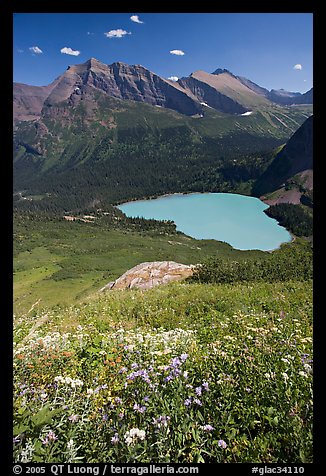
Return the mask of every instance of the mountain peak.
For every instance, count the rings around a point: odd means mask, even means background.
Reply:
[[[222,69],[223,68],[218,68],[211,74],[217,75],[226,73],[232,76],[232,77],[236,77],[233,73],[228,70],[224,68]]]

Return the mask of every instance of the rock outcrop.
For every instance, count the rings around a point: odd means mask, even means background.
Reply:
[[[156,261],[152,262],[144,262],[130,269],[116,280],[108,284],[99,290],[102,291],[109,289],[129,289],[133,288],[150,289],[158,285],[165,284],[174,281],[178,281],[186,278],[192,275],[194,270],[194,266],[177,263],[173,261]]]

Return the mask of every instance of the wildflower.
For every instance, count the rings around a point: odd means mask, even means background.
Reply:
[[[218,441],[218,446],[224,449],[227,448],[227,445],[225,441],[221,439]]]
[[[21,441],[19,437],[20,436],[17,436],[13,438],[13,444],[17,444]]]
[[[309,364],[305,363],[304,364],[303,366],[306,371],[306,372],[311,373],[312,373],[312,368]]]
[[[308,376],[305,372],[301,371],[299,371],[299,375],[303,377],[308,377]]]
[[[163,381],[168,382],[173,379],[173,376],[170,374],[163,379],[165,380]]]
[[[188,398],[184,401],[184,405],[186,406],[190,406],[192,402],[191,398],[192,397]]]
[[[140,406],[139,404],[135,403],[133,407],[133,409],[141,413],[144,413],[146,410],[146,406]]]
[[[193,402],[200,406],[202,406],[202,404],[201,400],[200,400],[196,398],[192,401],[195,401]]]
[[[285,381],[286,382],[289,378],[286,372],[283,372],[282,375]]]
[[[76,415],[72,415],[68,417],[68,420],[72,422],[76,422],[78,420],[79,416],[77,413]]]
[[[171,363],[171,367],[175,368],[176,367],[180,366],[181,364],[181,362],[178,357],[176,357],[172,359]]]
[[[198,387],[197,388],[196,386],[195,391],[198,396],[201,396],[202,392],[202,387],[200,386]]]
[[[50,441],[56,441],[58,438],[52,430],[50,430],[47,434],[44,439],[41,440],[43,445],[47,445]]]
[[[122,399],[119,397],[115,397],[115,403],[117,404],[121,404],[122,403]]]
[[[114,433],[116,434],[111,438],[111,443],[113,444],[117,444],[119,442],[119,438],[118,433]]]
[[[208,382],[204,381],[202,384],[202,386],[206,392],[207,391],[209,390],[208,386]]]
[[[208,424],[205,425],[200,427],[206,432],[209,432],[214,430],[214,427]]]
[[[74,442],[71,438],[67,444],[67,448],[68,450],[72,450],[72,449],[74,446]]]
[[[137,428],[133,428],[128,431],[124,434],[125,441],[128,445],[132,443],[136,443],[137,441],[137,439],[142,440],[146,439],[145,438],[145,432],[144,430],[140,430]]]
[[[188,374],[190,374],[186,371],[183,372],[183,376],[186,380],[188,378]]]
[[[21,452],[21,462],[26,463],[31,461],[32,456],[35,449],[34,445],[30,442],[28,441],[25,446],[23,450]]]
[[[183,363],[188,357],[188,354],[186,353],[184,353],[180,355],[180,358]]]
[[[87,395],[87,396],[91,396],[94,392],[94,390],[92,389],[87,389],[87,393],[86,391]]]
[[[289,363],[289,360],[285,358],[281,358],[281,362],[282,361],[286,363]]]
[[[153,418],[153,425],[157,426],[159,428],[163,427],[162,426],[166,427],[170,418],[169,416],[162,415],[157,418],[158,419]]]

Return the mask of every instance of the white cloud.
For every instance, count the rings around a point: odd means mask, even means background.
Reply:
[[[139,16],[137,15],[132,15],[130,18],[130,20],[136,23],[143,24],[144,22],[140,20],[139,21]]]
[[[175,76],[172,76],[168,77],[168,79],[176,82],[176,80],[177,82],[179,78]]]
[[[174,55],[181,56],[185,55],[184,51],[180,50],[170,50],[170,53]]]
[[[303,68],[301,64],[295,64],[293,68],[295,70],[302,70]]]
[[[41,54],[44,52],[37,46],[31,46],[33,47],[29,47],[29,50],[33,53],[37,54]]]
[[[128,34],[130,35],[132,33],[121,29],[117,29],[115,30],[110,30],[109,32],[105,32],[104,35],[109,38],[121,38]]]
[[[69,47],[65,47],[60,50],[61,53],[69,55],[76,56],[80,55],[80,51],[76,50],[73,50]]]
[[[23,49],[17,48],[17,52],[19,53],[23,53],[25,51]]]

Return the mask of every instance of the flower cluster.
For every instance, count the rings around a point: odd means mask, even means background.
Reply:
[[[69,377],[56,376],[54,380],[58,383],[69,385],[73,388],[81,386],[83,386],[83,381],[82,381],[79,379],[73,379]]]
[[[128,445],[137,443],[138,439],[140,440],[144,440],[145,438],[145,432],[144,430],[140,430],[137,428],[131,428],[130,430],[125,433],[124,437],[125,441]]]
[[[168,423],[169,419],[170,421],[170,416],[169,416],[162,415],[157,418],[153,418],[153,425],[155,426],[159,429],[162,427],[167,427]]]

